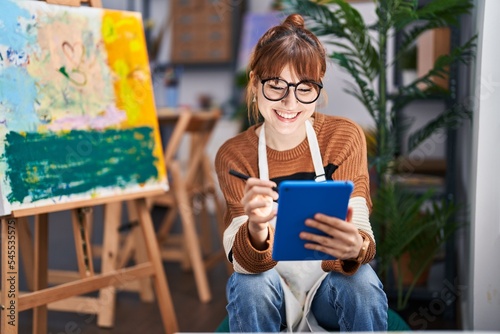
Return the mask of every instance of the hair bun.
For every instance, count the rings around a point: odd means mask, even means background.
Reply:
[[[297,14],[292,14],[288,16],[283,23],[283,25],[288,26],[304,29],[305,27],[305,23],[304,19],[301,15]]]

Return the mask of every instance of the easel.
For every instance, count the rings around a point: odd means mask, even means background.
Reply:
[[[84,201],[63,203],[47,206],[13,211],[9,216],[1,217],[1,252],[2,256],[0,304],[1,305],[0,330],[1,334],[11,334],[18,333],[19,312],[33,308],[33,333],[42,334],[47,333],[47,305],[51,304],[51,309],[74,310],[84,301],[97,310],[104,323],[112,322],[114,315],[115,288],[137,280],[152,278],[166,334],[171,334],[179,330],[152,222],[145,199],[163,194],[163,189],[157,189],[135,194],[122,195],[109,198],[98,198]],[[79,280],[48,287],[48,213],[71,210],[79,274]],[[147,261],[126,268],[116,269],[116,260],[118,249],[118,233],[120,221],[121,205],[125,201],[134,207],[143,237],[143,243],[147,251]],[[103,255],[102,269],[100,274],[95,273],[91,262],[92,256],[90,244],[88,214],[85,209],[99,205],[105,205]],[[34,291],[19,295],[19,256],[20,248],[27,253],[26,269],[28,278],[28,285]],[[34,245],[29,244],[21,235],[29,235],[28,218],[34,215]],[[47,0],[47,3],[63,5],[80,6],[80,0]],[[84,297],[75,297],[100,289],[100,297],[92,299]],[[102,7],[101,0],[87,0],[94,7]],[[103,304],[101,297],[109,301]]]
[[[212,176],[212,167],[206,152],[206,148],[221,114],[220,110],[216,109],[208,111],[197,112],[185,109],[174,115],[168,110],[160,108],[157,113],[160,124],[168,125],[173,122],[175,127],[165,150],[165,162],[172,178],[172,191],[151,199],[154,205],[170,208],[160,225],[157,235],[163,260],[181,262],[184,268],[190,267],[194,273],[200,301],[209,302],[212,298],[207,276],[207,271],[220,261],[227,262],[223,250],[214,251],[212,245],[212,233],[207,203],[211,198],[214,203],[219,236],[222,237],[224,229],[223,222],[223,207],[216,195],[216,186]],[[174,157],[179,150],[180,143],[184,137],[190,137],[190,153],[185,166],[181,166],[181,162]],[[200,237],[197,233],[193,202],[197,196],[200,212]],[[182,225],[182,233],[171,233],[174,220],[179,215]],[[203,258],[204,253],[207,257]]]

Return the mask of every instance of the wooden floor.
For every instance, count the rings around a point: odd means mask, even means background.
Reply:
[[[188,271],[184,271],[179,264],[165,262],[164,266],[176,313],[180,332],[213,332],[226,315],[225,307],[226,303],[225,292],[225,286],[228,276],[225,265],[222,261],[209,271],[209,281],[213,297],[211,302],[203,304],[199,301],[193,275]],[[48,334],[76,333],[81,334],[149,334],[164,333],[163,327],[158,308],[156,303],[143,303],[137,294],[132,292],[120,291],[117,296],[115,327],[111,328],[98,328],[94,315],[63,312],[49,311],[48,322]],[[49,215],[49,265],[50,269],[76,270],[75,257],[69,213],[58,213]],[[20,312],[20,322],[19,333],[31,333],[32,327],[32,311]],[[103,226],[96,221],[94,233],[94,240],[99,243]],[[162,213],[160,209],[155,209],[153,216],[154,223],[160,221]],[[22,290],[24,284],[22,272],[20,284]],[[95,261],[98,271],[99,261]],[[98,207],[96,215],[100,215]]]

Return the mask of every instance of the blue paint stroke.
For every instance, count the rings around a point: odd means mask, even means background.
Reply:
[[[3,103],[8,111],[4,116],[8,122],[10,131],[34,131],[39,123],[34,107],[37,96],[37,91],[35,81],[23,67],[9,67],[4,69],[0,73],[0,103]]]
[[[16,66],[22,66],[27,64],[29,60],[28,55],[23,51],[18,52],[18,51],[11,49],[13,48],[8,48],[6,54],[7,52],[7,57],[11,63],[12,63]]]
[[[29,75],[24,67],[28,61],[27,49],[36,42],[36,30],[26,29],[30,27],[21,23],[33,20],[33,16],[28,9],[23,9],[20,1],[4,0],[0,0],[0,44],[7,47],[4,54],[1,55],[1,61],[4,62],[8,60],[11,66],[3,67],[0,66],[0,103],[4,105],[5,112],[3,122],[8,122],[10,131],[35,130],[39,121],[34,108],[37,95],[37,91],[34,79]]]
[[[34,42],[35,41],[34,36],[29,37],[24,31],[21,31],[21,26],[19,23],[19,18],[24,18],[28,20],[33,18],[32,14],[27,10],[20,7],[17,3],[10,0],[0,0],[0,45],[5,45],[11,47],[13,50],[20,51],[26,48],[26,46]]]

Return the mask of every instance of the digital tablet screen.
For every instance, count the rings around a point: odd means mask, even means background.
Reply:
[[[280,182],[279,189],[278,208],[275,229],[274,243],[272,256],[275,261],[324,260],[332,260],[336,258],[324,253],[313,250],[306,249],[304,246],[306,241],[299,238],[300,232],[305,231],[320,234],[324,234],[323,232],[305,225],[306,218],[313,218],[316,213],[321,213],[343,219],[346,219],[348,204],[353,188],[353,183],[350,181],[327,181],[323,182],[307,181],[287,181]]]

